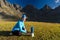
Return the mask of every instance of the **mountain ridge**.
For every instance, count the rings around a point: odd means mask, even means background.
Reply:
[[[19,20],[24,12],[26,14],[28,18],[26,19],[29,21],[37,21],[41,22],[39,21],[44,22],[60,22],[60,6],[54,9],[50,9],[52,8],[47,5],[46,4],[43,8],[39,9],[38,9],[32,5],[31,4],[26,6],[23,8],[17,4],[11,4],[6,1],[7,0],[3,1],[5,0],[0,0],[0,19],[15,20]]]
[[[12,16],[16,17],[14,18],[18,20],[21,16],[22,14],[23,13],[19,10],[23,9],[18,5],[16,4],[11,4],[5,0],[0,0],[0,14],[3,13],[8,16],[12,17]],[[8,18],[7,17],[7,19],[8,19]]]
[[[60,6],[56,8],[56,11],[55,9],[51,9],[48,5],[44,6],[42,9],[38,9],[34,7],[35,8],[32,7],[30,7],[34,5],[32,5],[29,7],[30,6],[23,8],[24,11],[22,12],[25,12],[27,16],[29,16],[28,20],[35,21],[45,21],[49,22],[48,21],[53,22],[57,21],[55,22],[60,22],[59,19],[60,21],[60,15],[59,17],[60,13],[60,8],[59,10]],[[48,10],[47,8],[48,6]],[[31,8],[31,11],[30,9]]]

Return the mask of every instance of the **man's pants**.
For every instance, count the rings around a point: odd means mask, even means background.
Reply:
[[[17,30],[11,32],[13,33],[11,34],[16,35],[21,35],[21,33]]]

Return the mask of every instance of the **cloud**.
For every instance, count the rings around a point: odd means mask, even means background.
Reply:
[[[60,0],[55,0],[55,3],[59,3]]]

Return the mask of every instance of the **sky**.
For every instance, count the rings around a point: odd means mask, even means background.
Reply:
[[[39,9],[45,7],[43,6],[48,5],[49,6],[53,9],[59,6],[60,4],[60,0],[6,0],[12,4],[16,3],[17,4],[18,4],[23,7],[25,7],[25,6],[30,4],[34,6]]]

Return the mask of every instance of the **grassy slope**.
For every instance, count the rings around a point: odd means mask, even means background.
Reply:
[[[2,33],[0,32],[0,36],[1,34],[0,39],[1,40],[60,40],[60,24],[54,23],[50,23],[38,22],[25,22],[26,29],[29,31],[30,31],[30,27],[33,26],[34,26],[35,30],[35,37],[33,38],[30,36],[4,36],[2,35],[7,35],[7,33],[3,33],[3,32]],[[16,23],[17,22],[0,22],[0,31],[5,31],[11,31],[11,30]]]

